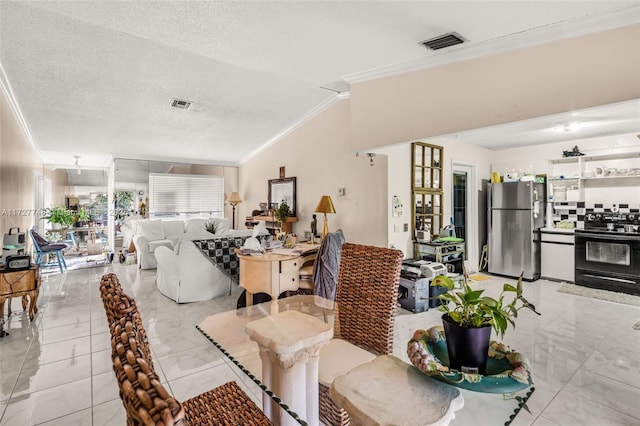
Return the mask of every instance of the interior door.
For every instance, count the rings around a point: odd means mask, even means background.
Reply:
[[[468,272],[473,272],[477,271],[478,260],[480,251],[478,231],[479,225],[477,187],[475,175],[475,165],[456,162],[452,162],[452,215],[454,219],[454,224],[456,236],[465,240],[465,256]]]

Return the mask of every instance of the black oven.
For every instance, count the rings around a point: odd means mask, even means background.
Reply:
[[[640,295],[640,233],[614,232],[609,232],[601,230],[575,230],[575,283],[579,285],[631,294]]]

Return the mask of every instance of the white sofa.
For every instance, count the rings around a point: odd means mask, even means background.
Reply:
[[[207,300],[224,295],[229,292],[231,284],[231,278],[226,274],[194,244],[193,240],[241,237],[247,237],[252,235],[252,230],[227,230],[208,236],[194,237],[194,233],[187,233],[181,237],[173,250],[165,246],[158,246],[154,254],[157,261],[157,274],[156,281],[157,287],[160,292],[178,303],[184,303]],[[259,234],[264,235],[269,234],[264,228]]]
[[[145,220],[139,215],[133,215],[125,218],[120,227],[120,231],[122,238],[122,247],[127,250],[132,242],[133,238],[137,230],[137,226],[139,222]]]
[[[231,278],[225,275],[222,271],[203,255],[199,249],[191,241],[189,245],[185,242],[180,248],[180,252],[176,253],[168,247],[162,246],[158,247],[155,254],[158,263],[156,281],[157,288],[163,294],[178,303],[184,303],[207,300],[224,295],[229,290],[231,283]]]
[[[153,269],[157,268],[157,262],[155,254],[155,249],[161,246],[174,250],[181,238],[187,235],[187,239],[202,239],[211,238],[215,235],[221,235],[229,230],[229,219],[225,218],[194,218],[186,220],[142,220],[137,222],[135,229],[135,233],[132,238],[136,251],[139,268],[144,269]],[[216,233],[214,234],[206,231],[205,225],[208,221],[212,221],[216,223]]]

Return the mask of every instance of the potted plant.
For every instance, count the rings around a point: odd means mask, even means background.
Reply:
[[[81,227],[84,226],[87,221],[89,221],[90,217],[86,210],[83,208],[79,208],[79,209],[75,218],[76,224],[77,227]]]
[[[68,227],[72,226],[75,220],[74,216],[70,211],[63,207],[55,207],[51,208],[47,208],[45,211],[45,215],[41,218],[48,220],[52,225],[52,229],[60,229],[64,227]]]
[[[527,308],[539,315],[534,306],[525,299],[522,294],[522,273],[519,278],[516,286],[505,283],[497,299],[483,295],[484,290],[473,290],[469,284],[465,272],[461,290],[455,288],[455,283],[451,278],[441,275],[434,278],[431,285],[444,287],[449,291],[437,296],[441,303],[439,310],[443,312],[442,318],[446,338],[449,357],[449,367],[465,373],[472,373],[485,374],[489,346],[492,328],[501,339],[510,323],[515,329],[515,319],[521,309]],[[507,295],[514,295],[510,301],[505,300]]]
[[[274,210],[273,215],[276,220],[278,224],[277,227],[282,229],[283,225],[290,216],[290,209],[286,201],[282,199],[282,202],[278,205],[277,209]]]

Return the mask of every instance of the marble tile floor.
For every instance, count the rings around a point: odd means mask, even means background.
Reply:
[[[155,270],[141,271],[134,265],[112,265],[43,276],[42,289],[38,303],[39,311],[32,323],[23,312],[18,299],[13,300],[13,312],[4,326],[10,335],[0,339],[0,425],[124,425],[125,417],[111,365],[109,335],[98,287],[99,278],[106,272],[116,272],[125,290],[136,298],[149,336],[155,365],[162,382],[178,400],[183,400],[233,379],[261,406],[261,391],[195,329],[194,325],[207,315],[234,309],[240,290],[235,285],[232,295],[204,302],[179,305],[161,295],[155,288]],[[503,341],[529,357],[533,366],[536,390],[529,402],[530,413],[521,410],[512,425],[640,425],[640,331],[631,328],[640,318],[640,308],[555,292],[561,284],[540,280],[533,283],[525,283],[525,294],[543,315],[539,317],[527,311],[521,311],[515,331],[510,330]],[[505,424],[514,404],[503,402],[501,396],[475,394],[467,397],[464,408],[456,413],[453,425],[490,425]],[[416,328],[427,328],[440,323],[440,313],[436,310],[414,315],[399,308],[396,322],[394,355],[406,360],[405,343]],[[476,284],[494,295],[508,279],[494,277]]]

